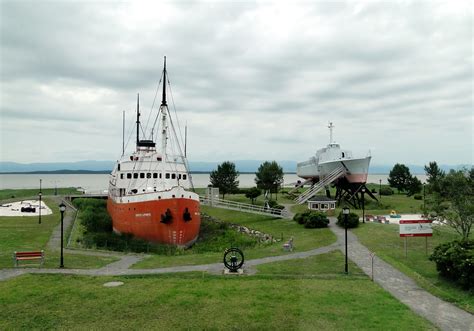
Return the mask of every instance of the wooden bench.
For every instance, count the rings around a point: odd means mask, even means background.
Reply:
[[[293,251],[293,237],[292,237],[284,244],[283,245],[283,249],[286,251]]]
[[[40,265],[41,266],[43,265],[44,261],[44,249],[40,251],[16,252],[16,250],[13,254],[13,258],[15,266],[16,267],[18,267],[18,262],[20,261],[37,260],[41,260]]]

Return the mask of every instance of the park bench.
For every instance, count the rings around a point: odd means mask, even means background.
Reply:
[[[292,237],[284,244],[283,245],[283,249],[286,251],[293,251],[293,237]]]
[[[41,260],[40,262],[40,266],[42,266],[44,262],[44,250],[39,251],[18,252],[15,251],[13,254],[13,258],[15,266],[16,267],[18,267],[18,262],[21,261],[32,261]]]

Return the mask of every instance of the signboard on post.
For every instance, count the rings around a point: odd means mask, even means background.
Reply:
[[[432,226],[432,220],[400,220],[399,223],[400,227],[399,229],[400,237],[431,237],[433,233]]]

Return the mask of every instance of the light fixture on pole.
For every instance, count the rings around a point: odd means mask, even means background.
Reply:
[[[60,206],[59,204],[59,208],[61,215],[61,244],[60,263],[60,268],[64,268],[63,249],[63,225],[64,213],[66,209],[66,204],[65,206],[64,202],[61,202]]]
[[[38,195],[39,197],[39,207],[38,205],[39,211],[38,209],[39,215],[38,224],[41,224],[41,214],[42,198],[42,179],[40,179],[40,187]]]
[[[345,234],[345,273],[348,274],[348,253],[347,234],[348,216],[350,212],[350,209],[346,207],[345,206],[342,210],[342,212],[344,216]]]
[[[364,186],[361,190],[362,194],[362,207],[363,215],[362,213],[363,223],[365,223],[365,194],[366,190]]]
[[[379,179],[379,197],[381,201],[381,179]]]

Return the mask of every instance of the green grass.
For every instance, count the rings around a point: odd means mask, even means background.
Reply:
[[[45,250],[45,267],[55,267],[59,265],[59,251],[47,249],[47,244],[54,228],[59,224],[60,220],[59,211],[56,203],[46,197],[44,201],[53,212],[51,215],[42,215],[42,224],[38,224],[38,217],[31,216],[13,217],[0,217],[0,268],[12,268],[14,265],[12,255],[14,251],[32,251]],[[64,257],[66,268],[93,268],[100,267],[117,259],[113,258],[88,256],[65,253]],[[26,262],[20,262],[21,265],[33,264]]]
[[[423,201],[414,199],[413,196],[408,197],[404,194],[394,194],[390,196],[382,196],[380,200],[378,195],[375,196],[379,199],[378,203],[366,195],[365,202],[365,215],[388,215],[394,209],[397,213],[408,214],[415,214],[422,213]],[[307,210],[307,203],[300,205],[296,205],[291,208],[292,213],[300,213]],[[362,217],[362,209],[356,209],[351,207],[351,212],[355,213]],[[340,205],[335,212],[337,216],[343,208]]]
[[[0,201],[5,200],[9,200],[21,198],[32,197],[38,198],[39,188],[40,187],[33,189],[6,189],[0,190]],[[77,188],[71,187],[69,188],[57,188],[57,194],[59,195],[78,194]],[[42,188],[42,196],[50,195],[54,195],[56,189],[52,188]]]
[[[256,267],[258,271],[258,275],[268,275],[286,277],[290,276],[307,277],[314,277],[331,279],[343,277],[347,277],[344,272],[344,255],[338,250],[336,250],[331,252],[302,259],[296,259],[280,262],[274,262],[260,265]],[[350,260],[348,262],[350,276],[358,276],[364,279],[367,277],[359,267]]]
[[[407,238],[408,253],[405,259],[404,239],[399,237],[399,229],[398,225],[392,225],[373,223],[362,224],[357,228],[352,230],[363,244],[376,253],[381,258],[409,276],[413,279],[421,286],[431,293],[445,300],[455,304],[469,312],[474,313],[474,296],[438,276],[435,263],[429,260],[428,257],[436,246],[444,242],[451,241],[455,239],[459,239],[451,229],[446,227],[437,227],[434,231],[433,237],[428,238],[428,256],[425,252],[425,238]]]
[[[60,329],[95,330],[103,328],[116,330],[135,329],[166,330],[371,330],[435,330],[434,326],[414,313],[366,277],[360,276],[356,266],[350,265],[356,275],[344,275],[332,268],[342,269],[342,253],[334,252],[302,260],[273,263],[257,267],[261,273],[253,276],[214,276],[203,273],[194,273],[148,276],[94,277],[59,275],[26,275],[0,283],[0,329]],[[106,289],[103,284],[109,281],[123,281],[124,286]],[[18,314],[19,311],[28,311],[28,314]],[[321,268],[321,262],[328,265]]]
[[[273,244],[260,244],[255,247],[244,250],[245,258],[248,259],[287,254],[282,248],[282,244],[292,237],[294,238],[295,251],[304,251],[328,245],[336,241],[336,236],[328,229],[306,229],[292,220],[278,219],[267,216],[253,214],[203,206],[201,206],[201,210],[208,215],[226,222],[235,223],[270,234],[277,238],[281,239],[281,241]],[[133,268],[151,268],[180,265],[191,265],[220,262],[222,260],[223,252],[215,253],[187,254],[184,251],[183,255],[173,256],[154,255],[134,265]]]

